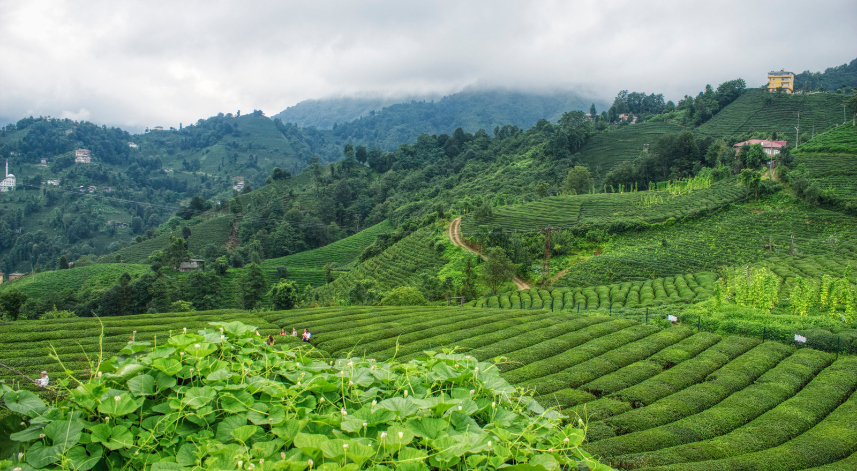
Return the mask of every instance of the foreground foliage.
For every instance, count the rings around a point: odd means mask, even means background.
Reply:
[[[580,449],[586,429],[564,426],[558,413],[544,410],[536,401],[501,378],[496,365],[447,350],[404,363],[353,358],[327,362],[313,349],[281,349],[265,345],[255,328],[239,322],[211,322],[221,329],[179,334],[152,349],[148,342],[129,341],[117,356],[98,364],[97,371],[87,381],[59,381],[60,400],[49,406],[30,391],[14,391],[5,386],[3,398],[7,408],[29,419],[29,428],[10,437],[29,444],[16,466],[22,470],[61,468],[85,471],[92,469],[133,469],[172,470],[201,466],[209,469],[282,470],[390,469],[417,470],[460,468],[495,469],[508,464],[529,463],[506,469],[546,470],[583,464],[591,469],[608,469]]]

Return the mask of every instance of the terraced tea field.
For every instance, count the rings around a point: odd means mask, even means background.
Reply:
[[[162,340],[170,333],[204,326],[208,321],[237,319],[260,326],[260,334],[278,332],[280,328],[309,328],[314,334],[314,346],[324,355],[339,357],[350,355],[407,360],[426,350],[455,345],[480,359],[502,358],[499,366],[505,378],[516,385],[531,388],[544,405],[561,407],[565,413],[579,413],[589,419],[587,449],[619,469],[709,470],[736,469],[795,470],[829,465],[829,469],[846,469],[857,449],[857,394],[857,357],[797,348],[777,342],[694,331],[681,325],[666,328],[605,316],[582,316],[544,311],[459,308],[385,308],[370,307],[297,310],[253,314],[238,311],[104,318],[105,336],[104,350],[109,354],[118,351],[136,329],[136,340]],[[96,318],[53,321],[24,321],[0,326],[0,356],[4,363],[32,375],[45,368],[58,380],[60,367],[46,356],[52,343],[67,368],[81,374],[86,368],[84,354],[97,352],[100,327]],[[9,383],[15,376],[5,370],[1,377]],[[277,337],[279,343],[297,339]]]
[[[480,223],[484,225],[500,225],[509,230],[527,231],[538,230],[549,225],[559,229],[579,227],[605,227],[610,228],[643,223],[651,224],[664,221],[670,218],[681,218],[715,211],[725,205],[743,200],[747,195],[746,189],[733,179],[714,183],[710,188],[700,189],[685,194],[674,196],[665,191],[647,191],[606,194],[602,193],[581,195],[548,197],[538,201],[519,205],[494,208],[493,216]],[[477,232],[478,225],[472,214],[462,217],[462,231],[465,236],[471,236]]]
[[[351,236],[332,243],[323,247],[283,257],[265,260],[261,265],[269,283],[277,281],[276,267],[283,266],[288,269],[288,278],[295,281],[301,287],[310,284],[317,287],[325,284],[324,267],[327,263],[336,262],[341,268],[356,261],[362,252],[373,243],[379,234],[391,232],[393,229],[389,222],[385,221],[363,230]]]
[[[191,227],[191,234],[188,240],[188,250],[195,255],[201,254],[205,246],[209,244],[220,246],[226,243],[232,229],[232,216],[218,216]],[[106,256],[110,261],[115,260],[118,255],[123,262],[138,263],[147,263],[149,255],[154,251],[164,249],[169,242],[171,235],[180,237],[180,232],[164,233],[157,237],[134,244]]]
[[[377,289],[383,292],[404,285],[418,285],[419,277],[424,273],[434,276],[447,262],[442,256],[442,252],[438,250],[436,243],[444,237],[439,232],[426,228],[411,234],[389,247],[382,253],[357,265],[328,284],[318,289],[316,293],[321,300],[346,299],[349,289],[362,279],[373,279],[377,284]]]
[[[610,132],[597,134],[589,139],[581,149],[579,156],[583,165],[587,166],[596,178],[596,185],[600,184],[600,180],[611,170],[628,161],[634,160],[643,152],[646,145],[651,144],[659,137],[665,134],[681,132],[687,129],[678,125],[667,123],[646,122],[639,124],[624,126]]]
[[[560,286],[585,286],[666,277],[681,273],[716,270],[720,267],[755,263],[773,256],[788,255],[794,234],[794,254],[830,257],[852,260],[857,258],[857,222],[854,218],[840,213],[813,208],[800,209],[795,206],[761,202],[736,206],[720,213],[715,217],[701,218],[667,227],[656,227],[640,232],[626,232],[614,237],[613,243],[603,254],[575,264],[555,285]]]
[[[857,155],[844,154],[800,153],[795,160],[795,165],[804,165],[808,171],[811,180],[816,182],[835,199],[845,202],[852,202],[857,200]]]
[[[554,311],[573,311],[599,309],[603,311],[615,308],[630,308],[651,307],[677,303],[691,303],[707,299],[712,293],[717,276],[710,271],[649,280],[619,283],[605,285],[571,288],[566,287],[548,290],[534,289],[511,292],[472,301],[469,305],[474,307],[514,309],[544,309]]]
[[[794,151],[799,154],[808,153],[828,153],[857,154],[857,130],[851,122],[838,126],[823,133],[815,135],[809,142],[803,143]]]
[[[64,270],[50,271],[36,274],[35,279],[30,275],[19,279],[5,282],[0,285],[0,292],[15,287],[29,297],[40,298],[50,293],[60,293],[66,290],[71,290],[76,292],[90,289],[95,290],[100,290],[112,287],[123,273],[127,272],[133,277],[145,273],[151,269],[148,265],[118,263],[114,264],[98,264]]]
[[[768,133],[777,132],[780,137],[791,141],[795,139],[795,126],[798,126],[798,113],[800,113],[800,126],[802,131],[810,130],[814,126],[816,133],[820,133],[842,122],[842,104],[847,97],[846,95],[826,93],[803,95],[774,94],[759,90],[747,90],[735,101],[697,129],[699,133],[718,138],[742,133],[763,132]]]

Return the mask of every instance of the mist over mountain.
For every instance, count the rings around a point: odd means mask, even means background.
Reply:
[[[541,118],[554,122],[565,112],[575,110],[588,110],[593,102],[599,110],[608,105],[606,101],[571,91],[520,91],[500,89],[466,89],[460,92],[445,96],[437,100],[433,97],[419,96],[395,99],[387,98],[349,97],[306,100],[273,116],[287,123],[294,123],[301,127],[313,126],[319,129],[333,129],[354,120],[375,120],[370,126],[374,133],[383,130],[389,131],[405,123],[409,126],[419,123],[419,131],[412,136],[399,135],[398,143],[412,140],[420,133],[451,133],[458,127],[469,132],[510,124],[525,129],[531,127]],[[358,122],[357,127],[367,124]]]

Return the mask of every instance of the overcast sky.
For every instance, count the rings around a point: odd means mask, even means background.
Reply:
[[[467,86],[503,87],[519,89],[574,88],[607,100],[621,90],[662,93],[672,100],[740,76],[752,87],[764,84],[768,70],[817,71],[857,59],[857,4],[854,0],[778,1],[653,1],[631,0],[557,1],[321,1],[84,1],[0,0],[0,125],[31,115],[74,118],[140,131],[147,126],[177,126],[222,112],[264,110],[269,116],[306,99],[346,95],[451,94]]]

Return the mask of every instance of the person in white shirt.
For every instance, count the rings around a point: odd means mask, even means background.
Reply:
[[[42,371],[41,373],[41,377],[39,379],[35,380],[35,383],[39,386],[44,388],[48,386],[49,382],[49,378],[46,371]]]

